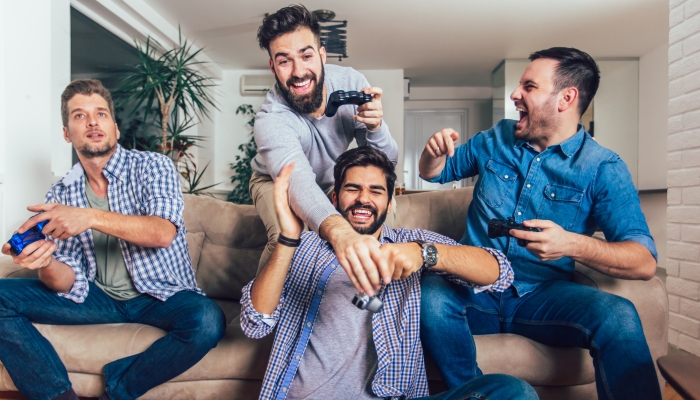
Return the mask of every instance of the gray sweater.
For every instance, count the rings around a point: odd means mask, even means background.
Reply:
[[[255,118],[254,135],[258,149],[258,153],[251,163],[252,168],[259,173],[269,175],[275,179],[284,165],[295,162],[295,168],[290,180],[289,196],[292,210],[316,232],[321,224],[329,215],[338,214],[324,193],[334,184],[333,171],[337,157],[347,150],[351,142],[356,139],[358,146],[369,145],[384,152],[395,165],[398,158],[398,147],[384,120],[378,130],[373,132],[369,131],[364,124],[354,120],[357,106],[346,105],[339,108],[337,114],[333,118],[323,117],[316,119],[307,114],[302,115],[293,110],[284,99],[275,85],[267,95],[266,99]],[[325,64],[325,83],[328,95],[337,90],[358,91],[370,85],[364,76],[351,68]]]

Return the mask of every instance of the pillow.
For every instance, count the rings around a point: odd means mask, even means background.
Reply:
[[[186,236],[186,241],[189,249],[189,253],[192,261],[192,266],[195,271],[197,271],[202,248],[203,242],[205,236],[205,232],[198,232],[194,233],[189,231]]]

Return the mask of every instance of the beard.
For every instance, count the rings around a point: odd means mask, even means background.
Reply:
[[[546,137],[548,132],[555,126],[555,122],[548,118],[551,114],[550,110],[554,109],[556,101],[556,96],[552,96],[545,103],[528,110],[527,116],[528,120],[528,125],[520,132],[515,131],[515,138],[521,140],[528,142],[540,138]]]
[[[311,72],[301,77],[292,77],[286,81],[286,86],[280,81],[276,74],[275,75],[277,86],[280,90],[282,96],[295,111],[301,114],[309,114],[314,112],[323,104],[323,91],[325,75],[323,64],[319,80],[315,73]],[[314,90],[310,93],[301,96],[297,96],[292,92],[290,88],[294,83],[302,82],[310,78],[314,84]]]
[[[339,207],[335,209],[340,212],[344,219],[349,222],[353,229],[360,234],[372,234],[376,232],[384,223],[387,217],[387,209],[384,210],[383,213],[379,214],[377,209],[369,205],[364,205],[360,203],[355,203],[344,210],[340,210]],[[374,221],[370,225],[366,227],[357,227],[350,223],[349,216],[351,212],[356,209],[366,209],[372,211],[374,217]]]
[[[75,150],[83,156],[88,159],[102,157],[111,153],[116,147],[116,142],[112,143],[108,142],[101,145],[96,145],[86,144]]]

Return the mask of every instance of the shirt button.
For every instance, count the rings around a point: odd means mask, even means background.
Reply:
[[[316,292],[318,293],[316,294],[321,295],[322,293],[322,291],[320,290]]]
[[[508,179],[508,175],[504,175],[504,178],[507,179]]]
[[[530,188],[532,186],[529,184],[527,184],[527,188]]]
[[[517,213],[518,217],[519,216],[523,214],[520,212]]]
[[[307,326],[310,327],[311,327],[312,323],[311,325],[311,322],[307,322]]]
[[[299,360],[300,358],[301,357],[297,355],[296,357],[295,355],[295,359]]]
[[[286,393],[287,392],[287,388],[283,387],[282,390],[282,391]]]
[[[540,159],[539,157],[535,159],[537,160],[535,161],[538,161],[539,163]]]
[[[555,197],[555,193],[551,193],[551,197]]]

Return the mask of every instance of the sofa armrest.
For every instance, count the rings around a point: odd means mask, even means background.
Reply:
[[[11,257],[4,255],[0,255],[0,278],[38,278],[38,272],[24,269],[18,265],[13,262]]]
[[[639,280],[627,280],[614,278],[603,274],[576,262],[576,271],[591,280],[598,289],[626,298],[633,303],[640,317],[643,326],[644,332],[652,357],[654,361],[668,353],[668,333],[669,317],[668,298],[664,283],[656,276],[647,281]],[[657,372],[660,382],[663,381],[657,367]]]

